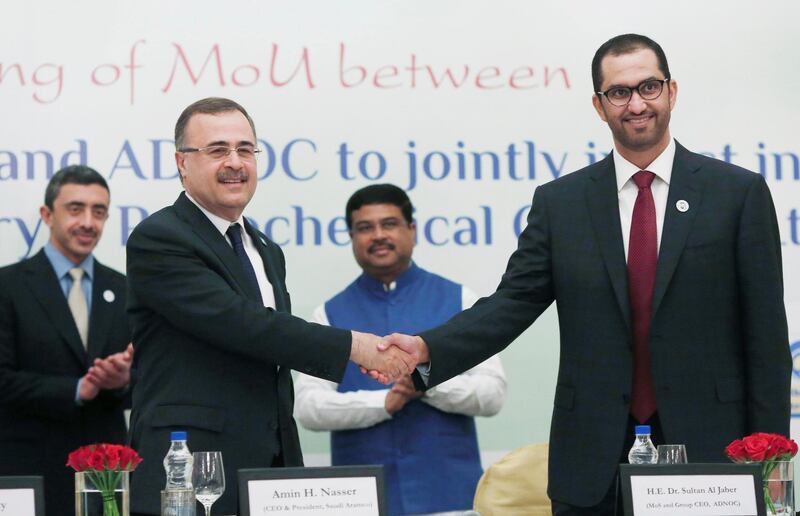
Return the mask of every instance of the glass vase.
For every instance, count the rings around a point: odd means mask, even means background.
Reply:
[[[793,461],[774,461],[764,463],[762,472],[764,487],[764,500],[766,508],[766,513],[768,516],[777,515],[795,515],[794,492],[793,480],[794,476]]]
[[[84,471],[75,473],[75,516],[130,516],[130,488],[128,471]]]

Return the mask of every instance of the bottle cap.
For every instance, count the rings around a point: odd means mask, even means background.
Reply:
[[[635,434],[638,435],[650,434],[651,433],[651,429],[650,425],[636,425],[635,428]]]
[[[170,435],[170,439],[173,441],[179,440],[183,440],[183,441],[187,440],[187,432],[185,431],[172,431]]]

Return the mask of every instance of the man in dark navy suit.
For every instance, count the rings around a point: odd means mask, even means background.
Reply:
[[[612,132],[615,150],[606,159],[537,188],[527,223],[497,291],[443,325],[414,337],[395,335],[386,341],[418,354],[420,362],[431,362],[427,377],[415,375],[419,388],[435,386],[505,348],[555,300],[560,324],[560,362],[551,424],[548,491],[555,515],[613,514],[615,501],[614,482],[618,463],[626,462],[635,423],[652,424],[656,443],[685,443],[692,462],[725,461],[723,449],[732,440],[756,431],[789,434],[791,360],[784,304],[780,240],[773,202],[763,176],[689,151],[670,137],[669,120],[679,92],[662,48],[650,38],[628,33],[609,40],[597,50],[592,65],[593,107]]]
[[[308,323],[291,315],[290,297],[285,283],[286,267],[282,251],[242,216],[255,191],[257,143],[254,123],[242,106],[228,99],[210,98],[195,102],[183,111],[175,126],[176,160],[184,189],[174,204],[150,216],[136,227],[127,243],[129,310],[136,353],[136,379],[131,420],[131,443],[144,459],[133,477],[133,511],[149,514],[159,514],[159,491],[165,487],[165,473],[161,462],[168,449],[172,430],[188,430],[188,446],[194,450],[221,450],[226,470],[226,492],[214,506],[222,514],[237,511],[237,470],[245,467],[302,466],[302,454],[293,415],[292,369],[339,382],[349,360],[387,372],[392,379],[409,374],[413,367],[410,357],[396,348],[391,354],[377,353],[378,336]]]
[[[124,443],[126,433],[123,412],[126,404],[132,353],[125,309],[126,289],[123,275],[99,263],[92,253],[102,234],[109,208],[109,189],[103,177],[90,167],[76,165],[59,170],[49,181],[40,215],[50,230],[50,238],[44,249],[30,259],[0,269],[0,455],[0,475],[44,475],[47,514],[72,514],[74,510],[74,476],[65,465],[68,453],[80,446],[98,442]]]

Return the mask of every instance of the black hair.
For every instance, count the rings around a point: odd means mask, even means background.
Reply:
[[[399,207],[407,224],[413,223],[412,213],[413,207],[411,202],[405,191],[394,185],[388,184],[376,184],[364,187],[356,191],[349,199],[346,205],[346,221],[348,229],[352,229],[352,212],[359,209],[364,205],[381,204],[390,204]]]
[[[244,108],[239,104],[232,100],[219,97],[209,97],[197,101],[186,107],[180,115],[175,125],[174,134],[176,148],[179,149],[183,147],[183,142],[186,126],[193,115],[201,113],[204,114],[216,114],[234,111],[237,111],[243,114],[247,120],[255,136],[256,132],[253,120]]]
[[[608,55],[614,56],[631,53],[641,49],[649,49],[653,51],[657,58],[660,71],[664,74],[664,78],[671,78],[668,64],[666,56],[661,46],[653,40],[645,36],[636,34],[623,34],[610,39],[600,46],[596,52],[592,61],[591,69],[593,85],[595,93],[599,92],[603,81],[601,66],[602,60]]]
[[[72,165],[61,169],[54,174],[46,187],[44,201],[45,205],[52,211],[54,207],[54,202],[60,192],[61,187],[66,184],[76,184],[85,185],[98,184],[110,192],[106,180],[94,169],[84,165]]]

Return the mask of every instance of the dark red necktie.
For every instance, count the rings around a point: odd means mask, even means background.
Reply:
[[[657,262],[657,231],[655,207],[652,192],[650,187],[655,177],[654,173],[647,171],[639,171],[632,177],[639,189],[632,213],[627,264],[628,268],[629,295],[631,311],[634,362],[631,413],[638,422],[646,422],[656,411],[656,401],[653,387],[649,336],[652,313],[652,304]]]

